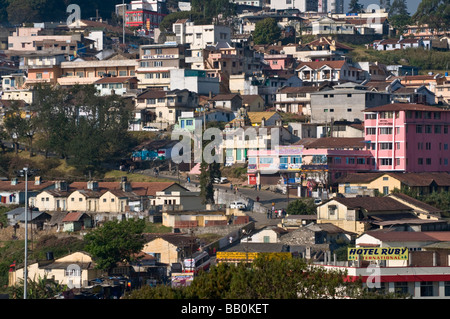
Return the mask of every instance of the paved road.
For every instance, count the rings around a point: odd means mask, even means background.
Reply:
[[[259,196],[259,202],[269,209],[272,207],[272,203],[275,203],[275,209],[287,209],[288,201],[287,195],[267,190],[255,190],[254,188],[244,187],[238,187],[238,192],[244,196],[253,200],[256,201]],[[268,219],[267,214],[254,212],[250,211],[245,211],[255,223],[257,228],[260,228],[267,225],[277,225],[281,220],[276,218]],[[159,177],[173,180],[178,182],[178,176],[166,175],[162,171]],[[215,184],[214,187],[218,188],[229,189],[230,185],[228,184]],[[184,184],[184,179],[181,179],[181,184]],[[296,199],[291,197],[289,201],[292,201]],[[194,183],[199,181],[190,181]]]

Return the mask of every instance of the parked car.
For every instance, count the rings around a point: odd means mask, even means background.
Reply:
[[[320,205],[322,202],[323,201],[319,198],[315,198],[314,200],[314,204],[316,205]]]
[[[235,201],[230,204],[230,208],[234,209],[245,210],[246,210],[246,206],[243,202]]]
[[[146,126],[141,130],[146,131],[152,131],[156,132],[160,131],[158,128],[150,126]]]
[[[214,183],[219,184],[227,183],[229,182],[227,178],[226,177],[223,177],[219,178],[214,178]]]

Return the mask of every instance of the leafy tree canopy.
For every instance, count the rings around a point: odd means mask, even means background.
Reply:
[[[271,18],[266,18],[261,20],[256,23],[255,28],[253,34],[254,44],[272,44],[280,38],[281,34],[281,30],[277,23],[275,19]]]
[[[137,220],[131,219],[119,221],[107,221],[101,226],[93,230],[85,236],[86,243],[85,250],[92,254],[94,260],[97,264],[97,268],[104,270],[108,270],[116,266],[120,262],[129,262],[134,260],[134,255],[140,252],[143,247],[144,243],[143,231],[145,227],[145,221],[140,219]]]
[[[298,199],[290,202],[287,208],[287,213],[293,215],[312,215],[316,214],[316,207],[312,199]]]
[[[437,30],[448,28],[448,25],[450,25],[450,1],[446,0],[422,0],[418,7],[416,13],[412,16],[412,20],[421,25],[427,24],[431,28]]]
[[[393,298],[392,294],[379,295],[363,288],[360,280],[349,282],[345,280],[347,274],[342,271],[329,271],[322,267],[316,267],[299,258],[271,258],[267,255],[263,255],[250,264],[241,263],[237,265],[223,263],[213,266],[209,272],[202,272],[195,278],[190,286],[185,288],[172,288],[168,286],[160,286],[156,288],[146,288],[132,292],[125,298],[134,299],[162,299],[166,298],[173,299],[277,299],[331,299],[347,297],[352,298]]]

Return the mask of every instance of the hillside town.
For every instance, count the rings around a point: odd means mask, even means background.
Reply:
[[[450,299],[450,148],[450,77],[448,73],[450,38],[449,24],[439,27],[410,19],[408,24],[399,25],[399,15],[385,5],[355,10],[342,0],[268,1],[229,0],[234,11],[199,17],[198,1],[135,0],[116,4],[111,14],[85,18],[79,5],[67,10],[67,20],[0,24],[0,213],[0,247],[7,247],[9,242],[20,242],[26,251],[8,256],[0,250],[1,296],[13,299],[7,290],[25,284],[22,292],[27,299],[27,281],[44,277],[69,288],[51,298],[81,299],[90,298],[119,299],[127,292],[146,286],[189,287],[198,274],[220,264],[251,263],[263,255],[273,258],[299,258],[320,269],[346,272],[345,281],[363,280],[362,286],[378,294],[396,294],[415,299]],[[100,267],[98,256],[78,247],[62,254],[58,246],[46,248],[45,256],[32,255],[44,238],[87,238],[110,222],[123,222],[140,219],[158,231],[143,231],[144,245],[106,271]],[[429,67],[418,66],[411,54],[428,57]],[[42,157],[45,164],[33,162]]]

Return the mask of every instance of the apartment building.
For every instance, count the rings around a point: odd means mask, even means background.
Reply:
[[[324,61],[302,62],[296,69],[298,76],[304,83],[308,83],[312,85],[317,85],[326,82],[337,84],[343,81],[348,81],[360,83],[365,79],[364,71],[360,68],[356,68],[350,65],[344,60],[339,60],[335,61]]]
[[[363,110],[374,107],[390,103],[390,94],[386,92],[375,92],[368,89],[368,87],[354,83],[347,83],[333,86],[333,90],[327,90],[310,93],[311,99],[311,123],[318,123],[333,122],[337,120],[357,121],[364,122],[364,117]]]
[[[136,112],[135,116],[140,122],[142,126],[155,126],[161,129],[165,129],[169,126],[177,123],[179,118],[183,112],[193,111],[198,107],[199,99],[197,94],[186,89],[180,90],[176,89],[168,91],[158,90],[147,90],[137,96],[136,101]]]
[[[449,110],[421,104],[392,103],[364,110],[365,118],[364,122],[366,143],[375,161],[373,169],[383,171],[420,172],[450,172],[449,161],[450,157],[449,142]]]
[[[334,270],[345,271],[347,275],[347,280],[351,281],[361,279],[364,286],[380,293],[393,293],[402,294],[413,299],[429,300],[444,299],[450,298],[449,272],[450,266],[448,257],[449,251],[446,243],[449,239],[449,231],[431,231],[425,232],[403,231],[370,231],[356,239],[356,248],[372,248],[371,252],[360,257],[356,260],[350,260],[342,262],[335,262],[330,258],[322,265],[316,265],[330,271]],[[392,252],[397,248],[407,249],[401,260],[397,254],[392,254],[388,258],[384,258],[374,253],[376,249],[388,249]],[[377,272],[376,280],[373,271]]]
[[[302,115],[311,116],[311,93],[319,91],[327,90],[331,90],[333,88],[326,84],[319,86],[311,86],[289,87],[284,87],[278,90],[276,94],[276,99],[274,105],[277,111],[281,111],[287,113],[292,113]]]
[[[125,16],[125,23],[127,27],[132,27],[143,28],[147,30],[151,30],[158,27],[165,15],[168,13],[166,9],[166,0],[138,0],[136,1],[132,1],[126,9]]]
[[[91,61],[83,61],[61,62],[61,77],[57,78],[57,83],[61,86],[72,86],[78,84],[82,85],[85,84],[93,84],[97,81],[106,76],[116,77],[114,76],[123,77],[132,77],[136,75],[137,60],[133,59],[107,59],[109,60]]]
[[[78,48],[81,47],[82,35],[78,33],[79,34],[62,35],[48,34],[47,30],[40,28],[35,28],[21,27],[16,29],[8,39],[8,54],[12,55],[30,52],[62,53],[68,56],[72,56],[73,57]]]
[[[136,75],[139,81],[138,87],[143,89],[151,87],[156,87],[164,89],[170,89],[171,79],[170,70],[177,69],[185,69],[185,64],[186,46],[171,42],[167,42],[163,44],[144,45],[140,46],[140,56],[136,70]]]

